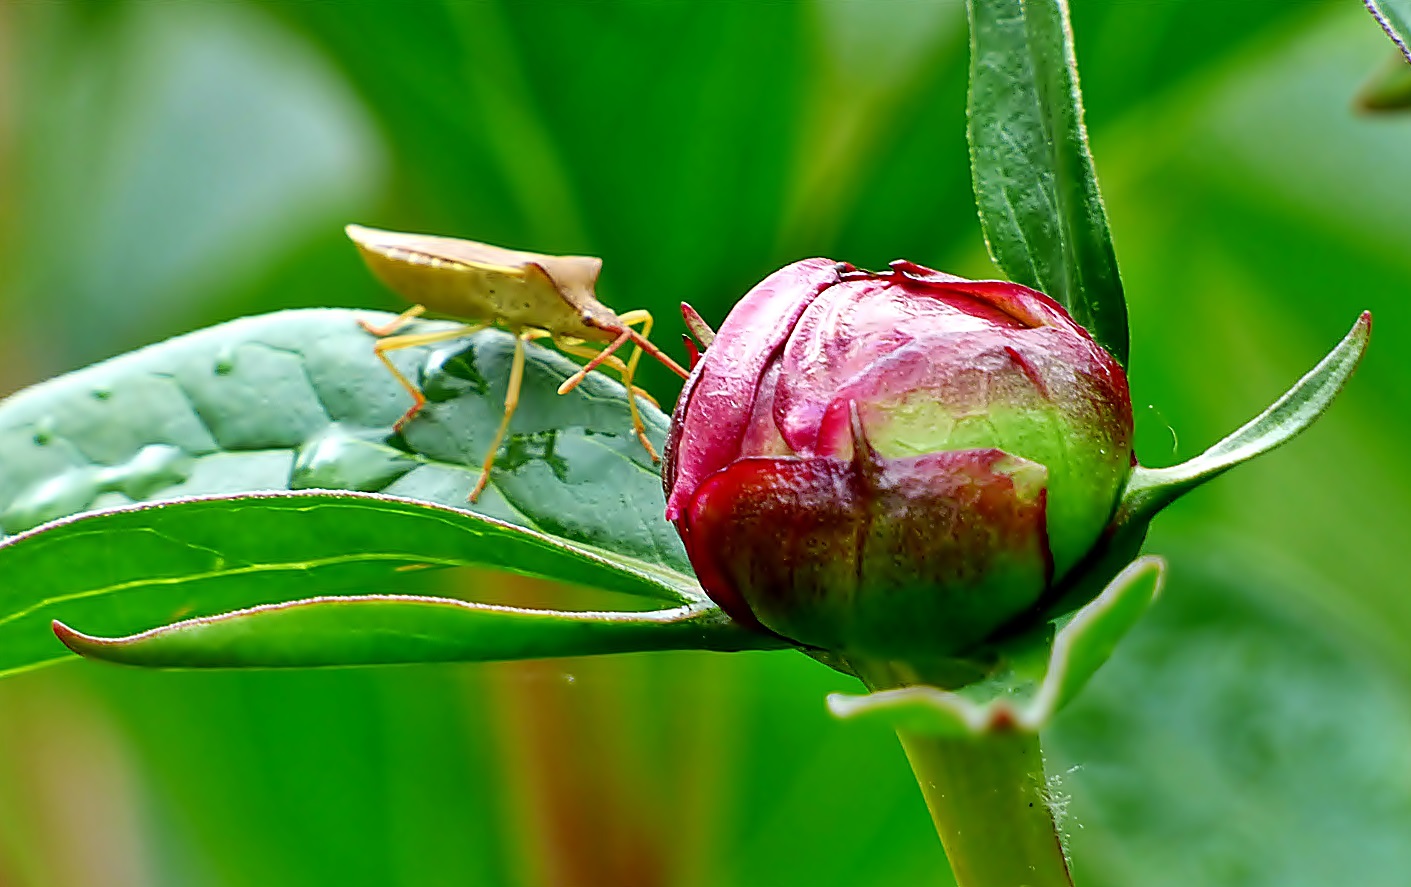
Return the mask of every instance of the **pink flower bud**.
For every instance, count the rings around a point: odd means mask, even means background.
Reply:
[[[893,659],[963,655],[1034,609],[1098,542],[1133,463],[1131,405],[1124,371],[1056,302],[1039,292],[1008,282],[966,280],[901,261],[876,274],[820,258],[784,267],[756,286],[732,311],[688,379],[674,413],[663,478],[669,519],[677,526],[704,589],[731,617],[806,645],[847,655]]]

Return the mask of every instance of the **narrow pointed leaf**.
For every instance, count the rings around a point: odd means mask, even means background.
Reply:
[[[49,629],[55,619],[89,633],[120,637],[183,620],[322,596],[363,596],[407,587],[407,578],[435,568],[486,567],[595,587],[684,606],[709,622],[711,608],[688,579],[668,571],[451,508],[369,494],[309,492],[198,499],[84,515],[0,542],[0,675],[66,656]],[[556,644],[577,642],[557,622],[496,615],[503,624],[513,623],[518,633],[493,649],[553,650]],[[440,635],[466,638],[466,610],[437,608],[424,611],[417,631],[430,632],[438,616],[450,620]],[[323,654],[310,649],[317,639],[330,639],[330,630],[308,637],[294,653],[312,663],[356,656],[337,644]],[[434,656],[437,644],[397,646],[390,625],[379,637],[401,653],[388,653],[388,661],[409,661],[418,649]],[[295,619],[257,619],[247,624],[250,632],[267,625],[327,625],[316,606],[305,623]],[[644,629],[615,636],[620,646],[640,638],[646,649],[656,649]],[[180,639],[183,649],[194,649],[201,633]],[[261,650],[276,642],[250,639]],[[689,637],[676,625],[676,644]],[[547,635],[538,641],[531,635],[542,628]]]
[[[1014,281],[1040,290],[1059,300],[1084,327],[1125,366],[1128,358],[1127,312],[1114,250],[1087,140],[1066,0],[968,0],[972,54],[968,128],[974,188],[984,234],[993,260]]]
[[[1128,633],[1155,598],[1163,579],[1164,565],[1159,558],[1143,556],[1119,573],[1099,596],[1077,612],[1055,636],[1042,678],[1035,683],[1016,673],[954,692],[927,686],[910,686],[863,695],[832,694],[827,701],[834,716],[844,719],[875,719],[908,731],[954,737],[1015,730],[1037,732],[1047,726],[1058,711],[1068,704],[1111,656],[1118,642]]]
[[[147,667],[206,668],[257,667],[262,668],[373,665],[436,662],[476,662],[684,649],[741,650],[773,645],[759,633],[745,630],[708,602],[649,612],[581,612],[540,610],[487,605],[451,599],[400,595],[319,598],[258,607],[206,618],[192,619],[122,638],[99,638],[79,633],[58,622],[54,626],[59,639],[73,651],[88,658]]]
[[[1411,60],[1411,0],[1363,0],[1366,6],[1410,62]]]
[[[1344,339],[1316,366],[1263,413],[1197,457],[1179,465],[1158,469],[1136,468],[1124,494],[1121,511],[1123,521],[1149,520],[1155,513],[1180,496],[1233,467],[1280,446],[1309,427],[1327,409],[1354,372],[1369,342],[1371,330],[1371,314],[1364,312]]]

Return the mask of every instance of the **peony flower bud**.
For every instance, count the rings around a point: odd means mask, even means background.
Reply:
[[[801,644],[857,658],[898,659],[963,656],[1037,608],[1099,541],[1133,464],[1131,407],[1125,372],[1055,301],[1036,291],[1008,282],[965,280],[899,260],[878,274],[820,258],[785,266],[755,287],[732,311],[695,367],[675,408],[663,477],[668,511],[705,590],[731,617]]]

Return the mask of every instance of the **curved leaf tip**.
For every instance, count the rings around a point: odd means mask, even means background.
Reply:
[[[105,642],[100,639],[83,634],[56,619],[51,621],[51,628],[59,641],[72,652],[81,656],[86,656],[90,650],[100,647]]]
[[[728,619],[711,603],[697,603],[652,611],[570,611],[531,609],[416,595],[326,596],[257,606],[218,615],[192,618],[122,637],[97,637],[81,633],[55,619],[52,630],[70,650],[87,658],[122,664],[162,668],[284,668],[335,667],[436,662],[478,662],[668,650],[719,650],[770,649],[782,646],[773,639],[747,630]]]
[[[1178,465],[1154,469],[1137,466],[1123,494],[1118,522],[1128,524],[1151,520],[1154,515],[1179,497],[1234,467],[1280,446],[1310,427],[1328,408],[1353,375],[1368,347],[1372,326],[1372,313],[1364,310],[1346,336],[1313,368],[1266,410],[1198,456]]]

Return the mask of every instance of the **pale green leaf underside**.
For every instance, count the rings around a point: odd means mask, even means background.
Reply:
[[[1139,467],[1134,470],[1123,497],[1119,519],[1124,520],[1147,521],[1166,505],[1203,483],[1240,464],[1280,446],[1311,426],[1328,407],[1353,374],[1369,342],[1371,330],[1371,315],[1364,312],[1343,340],[1320,362],[1264,412],[1198,456],[1182,464],[1156,469]]]
[[[972,57],[968,131],[974,188],[983,231],[994,262],[1014,281],[1043,291],[1062,303],[1082,326],[1125,366],[1128,359],[1127,311],[1115,255],[1087,141],[1066,0],[969,0]]]
[[[285,312],[240,320],[161,343],[42,384],[0,403],[0,528],[11,535],[0,550],[0,672],[26,668],[65,654],[47,628],[50,618],[62,618],[85,632],[126,635],[187,618],[319,596],[384,593],[398,569],[413,566],[483,565],[641,596],[677,606],[705,601],[674,531],[665,520],[658,470],[631,431],[623,386],[597,372],[563,397],[554,391],[578,366],[556,351],[530,346],[520,407],[485,492],[473,506],[465,500],[502,410],[513,340],[495,329],[437,347],[394,352],[394,359],[426,392],[431,402],[400,436],[390,430],[411,400],[373,355],[373,339],[356,320],[386,321],[388,315],[332,309]],[[391,497],[257,497],[248,494],[313,489],[351,490]],[[659,410],[639,399],[649,435],[660,449],[668,421]],[[162,508],[130,508],[136,503],[181,502]],[[207,502],[180,501],[207,496],[238,497]]]
[[[908,731],[950,736],[970,736],[1010,730],[1037,732],[1046,726],[1057,712],[1071,701],[1112,654],[1116,645],[1144,614],[1159,591],[1164,575],[1164,563],[1157,557],[1141,557],[1120,572],[1097,598],[1078,611],[1055,636],[1045,672],[1037,682],[1000,680],[976,686],[959,693],[926,686],[911,686],[858,696],[835,693],[829,697],[829,706],[835,716],[845,719],[876,719]]]
[[[78,634],[59,624],[55,629],[65,644],[85,657],[130,665],[173,668],[266,668],[374,665],[437,662],[476,662],[684,649],[733,651],[777,647],[729,620],[710,602],[642,613],[553,611],[496,606],[443,598],[401,595],[322,598],[271,605],[178,623],[125,638],[107,639]]]

